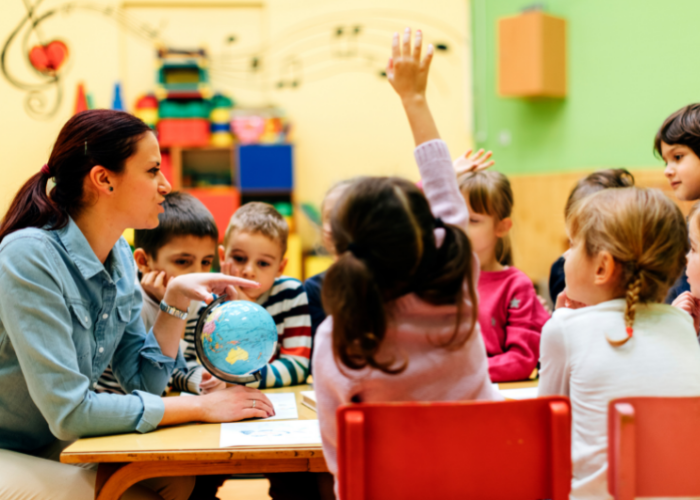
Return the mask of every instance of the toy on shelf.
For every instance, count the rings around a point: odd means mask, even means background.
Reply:
[[[209,99],[212,95],[209,79],[208,68],[209,64],[207,54],[204,49],[186,50],[167,48],[159,48],[157,52],[157,78],[156,95],[160,101],[167,98],[194,98]]]
[[[121,111],[125,110],[123,103],[121,88],[121,83],[117,82],[114,87],[114,93],[112,105],[113,110]]]
[[[134,115],[139,118],[153,129],[155,129],[159,116],[159,106],[156,97],[152,94],[147,94],[138,99],[135,106]]]
[[[234,104],[231,99],[221,94],[216,94],[211,101],[211,112],[209,116],[211,121],[211,145],[217,147],[230,147],[233,143],[233,137],[231,131],[231,109]]]
[[[284,114],[279,109],[273,109],[263,110],[235,111],[231,123],[232,130],[238,141],[242,144],[284,144],[289,142],[290,125]]]
[[[158,136],[161,147],[170,147],[174,146],[189,147],[208,146],[210,139],[210,125],[208,119],[159,119],[157,126]]]
[[[74,109],[74,114],[76,114],[89,109],[84,86],[82,82],[78,84],[76,92],[76,99]]]

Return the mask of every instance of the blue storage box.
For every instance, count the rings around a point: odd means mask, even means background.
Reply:
[[[238,145],[237,152],[238,186],[242,192],[290,192],[293,188],[293,169],[292,146],[288,144],[272,144],[268,145]]]

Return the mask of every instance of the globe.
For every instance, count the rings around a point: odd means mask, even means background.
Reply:
[[[227,382],[234,383],[248,382],[256,379],[255,375],[265,366],[275,352],[278,335],[274,320],[266,310],[256,303],[245,301],[236,301],[222,302],[226,297],[220,297],[206,308],[200,316],[195,332],[195,345],[198,356],[203,366],[216,377]]]

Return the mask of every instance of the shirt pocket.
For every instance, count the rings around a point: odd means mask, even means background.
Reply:
[[[90,315],[89,310],[83,303],[72,303],[68,306],[71,312],[73,332],[73,339],[76,350],[77,357],[79,362],[87,357],[92,358],[95,348],[95,342],[93,328],[93,321]]]

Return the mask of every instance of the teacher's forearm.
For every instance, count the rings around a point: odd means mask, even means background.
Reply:
[[[203,415],[201,403],[204,399],[200,396],[194,397],[164,397],[163,401],[165,409],[164,414],[159,426],[174,425],[190,422],[202,421],[202,415]]]
[[[176,358],[178,352],[180,340],[183,336],[186,324],[186,320],[181,319],[160,310],[153,327],[153,332],[159,344],[163,354],[174,359]],[[179,294],[165,292],[164,302],[169,305],[183,311],[187,311],[190,301]]]

